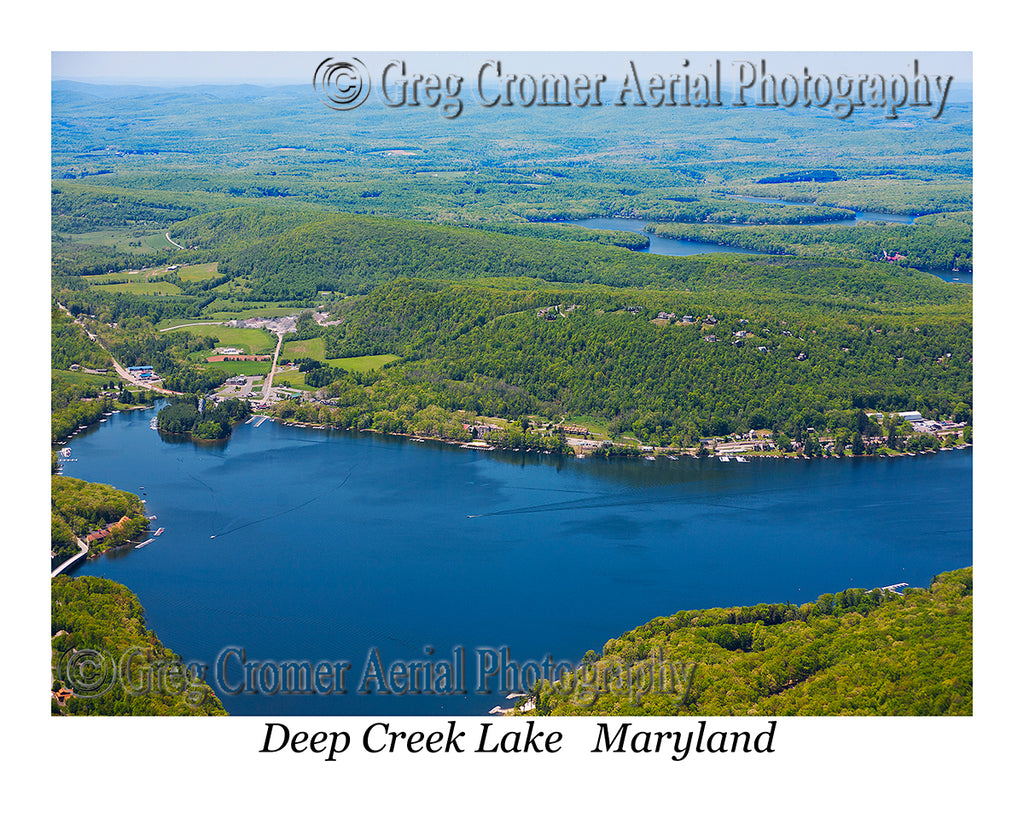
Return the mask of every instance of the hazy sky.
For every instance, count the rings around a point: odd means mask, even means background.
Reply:
[[[505,71],[536,74],[547,72],[604,72],[617,77],[632,58],[643,75],[655,72],[704,72],[712,59],[722,60],[725,82],[731,78],[733,60],[765,61],[769,73],[801,73],[805,66],[814,74],[911,73],[911,64],[916,57],[922,73],[952,75],[959,83],[972,81],[972,56],[970,52],[852,52],[708,51],[526,52],[504,52],[500,51],[458,52],[349,51],[265,52],[240,51],[196,52],[52,51],[52,78],[84,81],[152,84],[221,83],[289,84],[310,82],[316,65],[325,58],[359,57],[373,72],[392,59],[406,58],[409,72],[472,75],[486,59],[502,59]],[[689,67],[684,69],[681,61],[689,59]]]

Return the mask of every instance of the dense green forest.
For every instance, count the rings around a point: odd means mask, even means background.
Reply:
[[[53,669],[52,691],[66,689],[75,692],[62,704],[54,698],[51,712],[56,715],[154,716],[223,715],[227,713],[208,684],[171,651],[162,645],[155,633],[146,628],[143,609],[137,597],[123,585],[103,578],[92,577],[68,578],[61,575],[52,582],[51,644]]]
[[[973,711],[973,573],[970,567],[938,575],[928,589],[907,589],[901,594],[876,590],[850,589],[800,605],[786,603],[686,611],[656,619],[606,643],[601,654],[589,651],[575,677],[567,676],[554,685],[542,682],[535,688],[536,714],[597,716],[672,715],[970,715]]]
[[[913,407],[930,416],[970,420],[972,356],[969,291],[920,274],[906,274],[866,262],[827,266],[794,260],[743,262],[708,256],[678,267],[704,286],[678,290],[630,289],[593,286],[553,287],[545,282],[507,280],[473,283],[397,280],[338,307],[339,325],[299,325],[324,338],[327,358],[391,352],[405,360],[361,377],[341,373],[328,385],[322,372],[306,382],[321,388],[329,406],[312,407],[296,416],[320,423],[381,429],[371,418],[387,419],[388,430],[417,432],[413,416],[427,406],[512,419],[527,415],[597,415],[642,441],[688,446],[701,437],[767,427],[801,441],[808,427],[865,433],[859,414],[866,409],[893,412]],[[797,298],[782,296],[786,289],[802,294]]]

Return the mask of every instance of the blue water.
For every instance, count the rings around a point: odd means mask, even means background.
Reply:
[[[712,253],[739,253],[751,255],[767,255],[761,252],[711,243],[700,242],[683,239],[670,239],[646,232],[646,227],[651,221],[637,219],[596,217],[580,220],[575,220],[567,223],[594,229],[617,230],[632,232],[648,236],[650,245],[639,252],[647,252],[659,255],[684,256]],[[915,217],[871,212],[856,212],[855,222],[883,221],[904,224],[912,224]],[[973,284],[973,271],[937,271],[926,271],[948,282]],[[736,196],[737,199],[790,205],[799,204],[788,200]],[[809,223],[820,224],[850,225],[850,221]]]
[[[163,438],[148,425],[154,411],[119,414],[75,437],[65,474],[139,493],[165,533],[141,549],[124,548],[81,565],[74,573],[104,576],[126,584],[141,598],[150,628],[185,660],[208,668],[207,677],[231,714],[486,714],[515,685],[482,674],[477,664],[497,661],[507,646],[511,669],[550,658],[569,662],[655,616],[701,607],[812,600],[826,592],[904,582],[924,587],[936,573],[972,563],[971,451],[902,458],[816,461],[595,461],[508,452],[473,452],[438,443],[287,427],[271,421],[239,426],[227,443],[207,447]],[[254,693],[228,693],[243,685],[241,651],[252,669],[278,669],[289,659],[349,666],[342,678],[347,693],[268,694],[274,677],[249,682]],[[435,677],[419,687],[432,693],[356,693],[375,648],[383,663],[436,660]],[[456,667],[463,652],[467,695],[447,693],[442,660]],[[488,678],[491,694],[472,693]]]
[[[649,252],[657,255],[684,256],[712,253],[740,253],[750,255],[766,255],[761,252],[690,240],[666,238],[645,231],[650,221],[613,217],[596,217],[571,221],[568,223],[593,229],[614,230],[632,232],[648,236],[650,246],[637,252]]]

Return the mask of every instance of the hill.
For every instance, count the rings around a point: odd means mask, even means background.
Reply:
[[[589,655],[575,677],[565,676],[555,685],[536,688],[536,713],[558,715],[751,715],[971,715],[973,706],[972,635],[973,573],[970,567],[938,575],[928,590],[909,589],[902,593],[851,589],[798,606],[789,603],[687,611],[656,619],[606,643],[601,656]]]

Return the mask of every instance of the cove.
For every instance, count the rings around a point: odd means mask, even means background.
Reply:
[[[475,452],[436,442],[291,427],[274,422],[242,424],[224,443],[203,446],[162,437],[149,426],[156,409],[118,414],[74,437],[66,474],[138,493],[164,533],[140,549],[121,549],[82,564],[72,573],[102,576],[125,584],[141,598],[149,627],[187,662],[203,665],[212,686],[232,715],[482,715],[500,704],[529,664],[568,662],[654,617],[703,607],[810,601],[827,592],[900,583],[925,587],[936,573],[972,564],[972,453],[968,450],[893,459],[702,461],[586,460],[501,451]],[[281,670],[306,664],[319,675],[320,688],[280,689]]]

